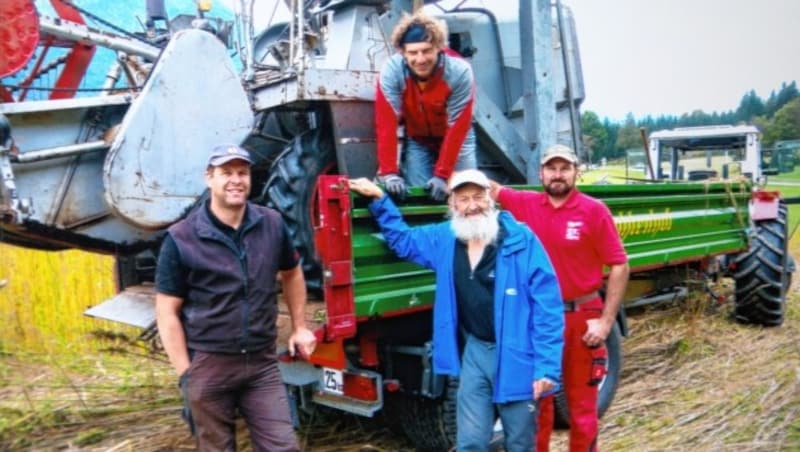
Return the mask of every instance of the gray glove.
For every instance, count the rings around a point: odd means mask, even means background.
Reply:
[[[404,199],[407,193],[407,189],[405,181],[403,178],[396,174],[391,173],[384,176],[379,176],[379,181],[383,183],[387,192],[393,196],[399,199]]]
[[[428,180],[424,187],[426,191],[429,191],[429,196],[434,200],[440,202],[444,201],[448,195],[448,191],[447,184],[445,180],[438,176],[434,176]]]
[[[190,406],[190,402],[188,388],[189,371],[187,368],[179,378],[179,386],[182,398],[183,405],[181,413],[181,417],[186,423],[192,436],[194,436],[196,431]]]

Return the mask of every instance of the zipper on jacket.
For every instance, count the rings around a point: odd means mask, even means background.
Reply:
[[[444,74],[445,58],[443,53],[440,53],[437,59],[431,78],[439,76],[443,80]],[[427,137],[432,137],[432,127],[428,116],[424,107],[424,102],[420,102],[418,107],[427,127]],[[419,85],[413,72],[408,68],[407,63],[404,63],[420,99],[423,99],[423,90]],[[441,72],[441,74],[437,76],[437,72]],[[426,81],[426,88],[429,82]]]
[[[250,305],[248,301],[248,294],[249,290],[248,281],[248,276],[247,255],[246,250],[242,248],[237,251],[237,255],[243,275],[243,285],[241,317],[242,333],[240,340],[241,353],[246,353],[249,336],[249,324],[248,324]]]
[[[230,249],[239,263],[243,278],[240,302],[242,306],[240,310],[240,323],[241,333],[239,337],[239,347],[242,354],[247,353],[247,347],[249,336],[248,330],[249,325],[248,323],[250,306],[247,295],[249,291],[247,267],[247,254],[244,248],[244,236],[247,231],[243,230],[239,232],[239,244],[232,238],[224,234],[220,234],[220,238],[214,239],[223,243],[226,247]],[[243,225],[239,227],[247,227]]]
[[[425,134],[429,137],[432,136],[432,127],[428,116],[424,107],[424,102],[423,100],[424,94],[423,90],[415,80],[414,85],[417,90],[420,101],[421,100],[418,107],[421,115],[424,119],[427,129],[427,133]]]

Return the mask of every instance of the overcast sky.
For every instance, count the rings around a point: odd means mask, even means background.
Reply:
[[[784,82],[800,81],[800,0],[564,0],[572,9],[575,16],[584,74],[586,93],[584,108],[614,119],[623,119],[629,111],[639,118],[647,114],[680,114],[699,109],[709,112],[735,109],[745,92],[754,89],[758,95],[765,99]]]

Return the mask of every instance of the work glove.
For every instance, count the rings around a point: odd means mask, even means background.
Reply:
[[[402,177],[393,173],[391,173],[384,176],[379,176],[379,182],[383,183],[386,190],[390,195],[399,199],[404,199],[407,193],[407,189],[405,181]]]
[[[445,180],[438,176],[434,176],[428,180],[424,187],[429,193],[430,198],[436,201],[441,202],[447,198],[448,194],[447,184]]]
[[[182,419],[185,421],[190,431],[191,435],[195,435],[196,430],[190,406],[190,402],[188,388],[189,371],[187,369],[179,378],[179,383],[178,385],[180,389],[183,404],[181,414]]]

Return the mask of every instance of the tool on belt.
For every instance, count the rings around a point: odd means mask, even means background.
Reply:
[[[603,379],[607,373],[607,364],[608,354],[606,345],[603,344],[592,347],[590,347],[592,360],[591,363],[589,385],[592,386],[598,385]]]

